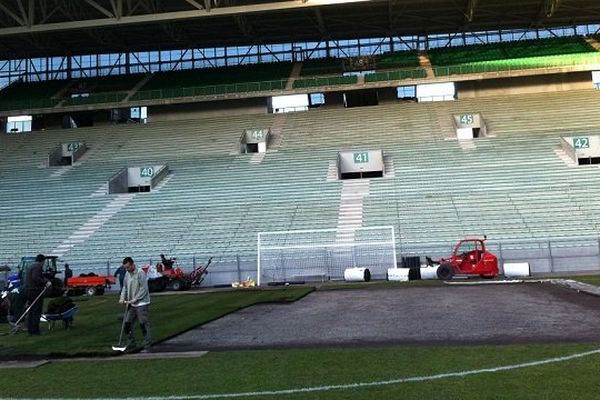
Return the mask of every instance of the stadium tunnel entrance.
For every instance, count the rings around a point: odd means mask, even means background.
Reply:
[[[125,193],[145,193],[149,192],[168,175],[169,171],[168,165],[148,165],[140,167],[127,167],[123,168],[109,179],[108,186],[108,194]]]

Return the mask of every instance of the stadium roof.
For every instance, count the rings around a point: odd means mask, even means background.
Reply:
[[[181,48],[192,48],[307,41],[318,41],[324,39],[349,39],[361,37],[380,37],[519,28],[547,27],[594,23],[600,22],[600,1],[596,0],[50,0],[14,0],[0,3],[0,59],[76,54],[92,54],[125,51],[140,51]]]

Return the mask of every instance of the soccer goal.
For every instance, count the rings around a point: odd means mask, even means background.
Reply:
[[[345,268],[362,267],[369,268],[372,276],[376,278],[384,278],[388,268],[396,267],[395,235],[393,226],[378,226],[352,229],[335,229],[264,232],[258,233],[257,277],[257,285],[273,282],[314,281],[336,280],[343,279]]]

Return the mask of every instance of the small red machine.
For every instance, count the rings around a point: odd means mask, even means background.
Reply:
[[[441,259],[433,264],[439,264],[437,271],[438,278],[444,280],[450,280],[455,275],[478,275],[484,278],[493,278],[497,276],[499,272],[498,267],[498,261],[496,256],[486,249],[485,243],[486,237],[482,238],[466,238],[458,242],[451,256],[446,258]]]
[[[200,285],[208,273],[208,269],[212,261],[212,256],[208,261],[206,265],[198,265],[189,273],[184,272],[179,266],[175,258],[173,258],[174,264],[171,268],[165,268],[160,262],[156,267],[152,276],[149,280],[149,291],[154,292],[161,291],[168,288],[177,291],[190,289],[191,287]],[[151,268],[154,268],[146,264],[142,269],[148,274]]]
[[[162,268],[162,272],[163,277],[167,277],[169,280],[168,287],[176,291],[185,290],[190,288],[195,285],[200,285],[208,272],[208,268],[212,261],[212,256],[208,261],[206,265],[199,265],[189,273],[186,273],[178,266],[168,269]]]

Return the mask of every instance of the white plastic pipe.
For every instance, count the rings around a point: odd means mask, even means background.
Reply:
[[[349,268],[344,271],[344,277],[345,281],[354,282],[366,282],[370,281],[371,277],[370,272],[368,268],[360,268]]]

